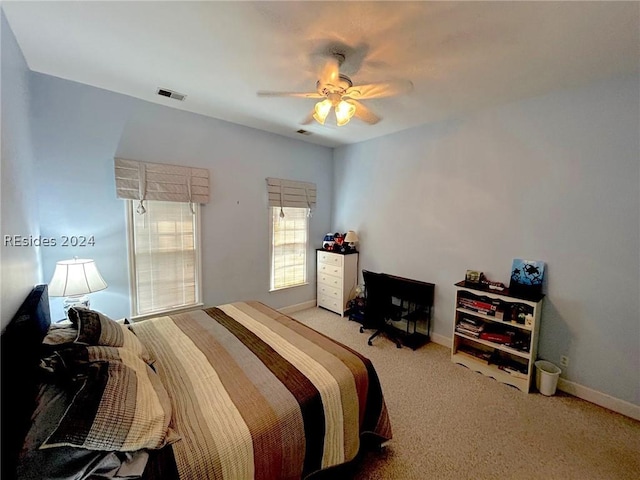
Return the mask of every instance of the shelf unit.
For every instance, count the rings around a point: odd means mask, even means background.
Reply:
[[[534,363],[536,359],[539,333],[541,311],[544,295],[536,294],[526,296],[510,294],[508,290],[500,291],[485,289],[481,285],[475,286],[463,281],[456,284],[455,315],[453,334],[452,361],[491,377],[502,383],[511,385],[525,392],[529,392],[532,386],[534,377]]]

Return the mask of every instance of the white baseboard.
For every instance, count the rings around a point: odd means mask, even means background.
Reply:
[[[303,310],[315,307],[317,303],[315,299],[301,303],[277,309],[284,314],[287,315]]]
[[[611,396],[559,377],[557,388],[564,392],[626,416],[640,421],[640,406]],[[432,333],[430,338],[433,342],[451,349],[452,347],[452,338],[441,335]]]
[[[559,377],[557,388],[562,391],[613,411],[640,421],[640,406],[631,403],[581,385]]]
[[[430,340],[437,344],[441,345],[450,349],[452,348],[452,339],[449,337],[434,333],[430,333]]]

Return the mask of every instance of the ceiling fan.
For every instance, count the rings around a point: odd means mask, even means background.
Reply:
[[[353,116],[372,125],[382,120],[359,100],[387,97],[409,92],[414,88],[410,80],[400,80],[381,82],[354,86],[352,80],[347,76],[339,72],[339,68],[344,61],[345,57],[342,53],[332,53],[321,70],[316,86],[316,92],[285,92],[259,91],[257,96],[272,97],[297,97],[319,99],[313,110],[301,124],[307,124],[315,120],[323,126],[332,108],[335,112],[337,126],[342,126],[348,123]]]

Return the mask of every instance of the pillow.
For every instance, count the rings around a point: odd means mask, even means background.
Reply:
[[[78,329],[70,320],[65,320],[51,324],[42,344],[53,347],[61,345],[65,345],[70,343],[74,343],[78,335]],[[127,318],[123,318],[114,321],[119,324],[132,325]],[[129,329],[134,333],[133,330]]]
[[[137,337],[129,328],[126,323],[120,323],[99,312],[82,307],[71,307],[68,312],[69,319],[77,329],[76,343],[95,346],[103,346],[122,347],[133,351],[149,364],[153,363],[150,355],[147,350]]]
[[[68,362],[68,356],[66,352],[72,349],[75,344],[72,343],[70,348],[57,348],[42,356],[39,363],[39,370],[40,378],[43,382],[59,384],[59,386],[69,387],[75,382],[74,373]]]
[[[64,447],[40,449],[41,445],[55,427],[74,398],[75,389],[67,389],[55,384],[43,383],[36,398],[36,407],[32,418],[32,422],[20,452],[16,479],[54,479],[119,478],[127,476],[137,478],[142,475],[149,453],[145,450],[134,452],[114,452],[90,450],[72,447]]]
[[[142,449],[157,449],[178,439],[169,425],[172,411],[169,397],[158,375],[136,354],[129,349],[104,346],[86,346],[66,351],[73,356],[73,367],[87,376],[53,432],[49,435],[40,448],[68,446],[93,450],[131,452]]]
[[[77,336],[78,332],[76,327],[70,324],[64,325],[58,325],[52,324],[44,338],[42,343],[51,346],[56,346],[68,344],[74,342]]]

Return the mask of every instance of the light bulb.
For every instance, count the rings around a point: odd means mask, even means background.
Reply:
[[[332,106],[332,102],[328,99],[323,100],[323,101],[316,103],[314,110],[313,118],[321,124],[324,124],[325,120],[329,113]]]
[[[342,126],[348,123],[355,113],[356,108],[355,105],[349,103],[343,100],[337,105],[335,109],[337,124],[338,126]]]

